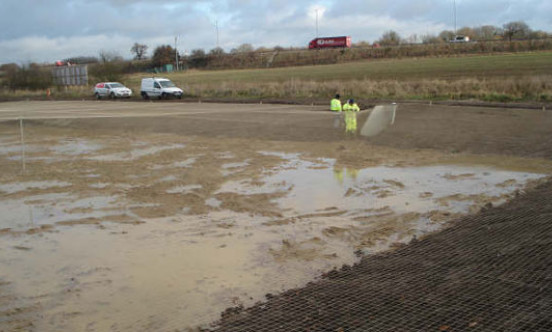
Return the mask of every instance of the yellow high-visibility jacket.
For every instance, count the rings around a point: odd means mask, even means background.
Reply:
[[[336,112],[341,112],[342,110],[342,108],[341,101],[338,99],[335,98],[331,100],[331,111]]]
[[[352,104],[346,103],[347,104],[343,105],[343,111],[350,111],[359,112],[360,110],[359,105],[358,107],[357,103]]]

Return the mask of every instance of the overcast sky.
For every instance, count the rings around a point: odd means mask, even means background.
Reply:
[[[453,29],[453,0],[322,0],[318,1],[298,0],[256,0],[196,0],[109,0],[3,0],[0,4],[0,63],[49,62],[75,56],[97,56],[101,50],[117,53],[125,58],[131,58],[130,48],[135,41],[148,45],[150,52],[157,46],[163,44],[174,44],[174,36],[179,35],[178,47],[182,52],[200,48],[208,51],[216,46],[217,41],[215,24],[218,20],[220,46],[227,51],[243,43],[251,43],[254,47],[267,46],[306,46],[316,33],[316,13],[318,13],[319,36],[351,35],[354,43],[363,40],[372,42],[388,30],[396,30],[403,38],[415,34],[434,34],[446,29]],[[501,25],[509,21],[523,20],[533,29],[552,31],[552,0],[456,0],[458,26]]]

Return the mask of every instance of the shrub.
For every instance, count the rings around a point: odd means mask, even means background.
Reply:
[[[19,67],[17,66],[8,68],[5,75],[5,81],[8,88],[14,91],[18,89],[37,90],[45,89],[52,85],[53,79],[51,72],[48,68],[42,67],[36,64],[28,64],[30,65]]]
[[[112,62],[107,62],[95,64],[89,67],[89,73],[91,81],[121,81],[123,77],[123,72],[125,67],[123,62],[114,61]]]

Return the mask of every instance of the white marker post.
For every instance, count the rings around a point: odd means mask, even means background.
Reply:
[[[392,104],[392,119],[390,125],[394,125],[396,113],[397,105],[394,101]]]
[[[20,118],[20,127],[21,145],[22,164],[22,170],[24,174],[26,170],[25,157],[25,150],[24,133],[23,122],[23,118]]]

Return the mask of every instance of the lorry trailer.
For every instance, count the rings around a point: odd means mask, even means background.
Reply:
[[[322,37],[313,39],[309,44],[309,49],[332,48],[351,48],[351,36],[339,36],[337,37]]]

